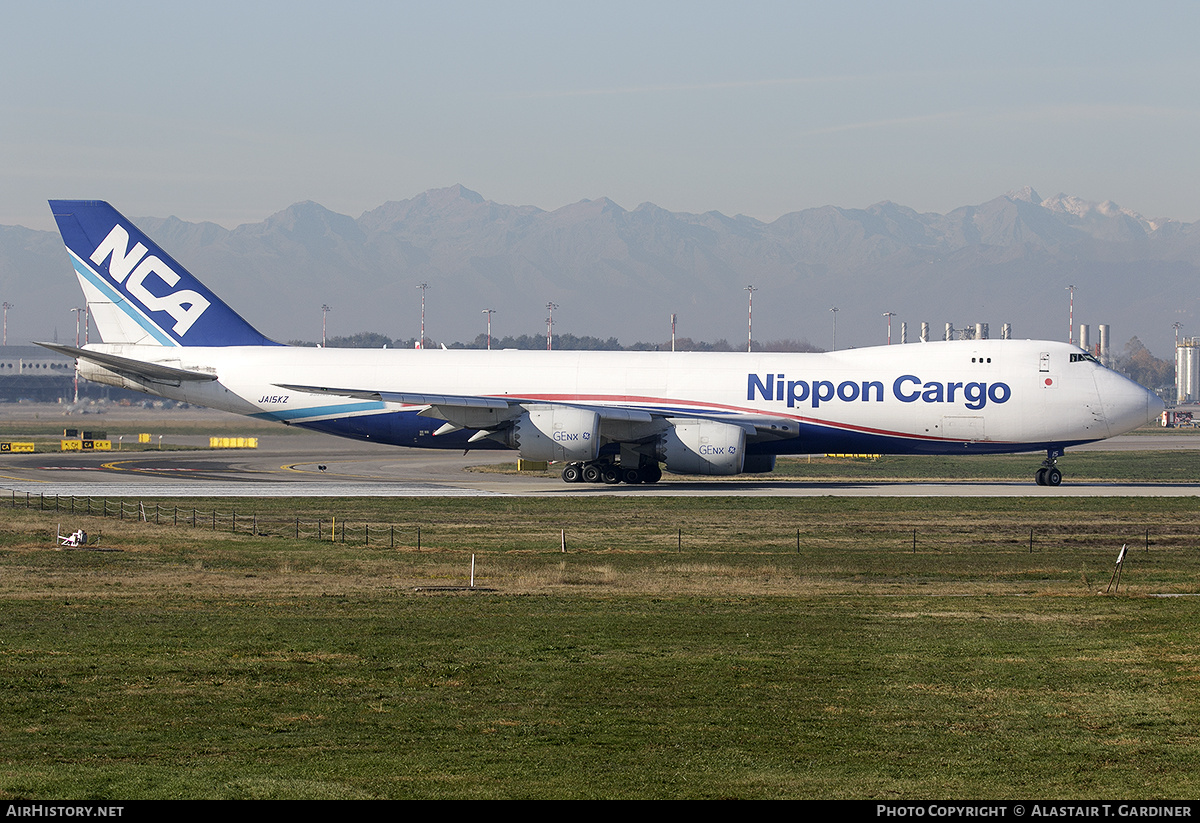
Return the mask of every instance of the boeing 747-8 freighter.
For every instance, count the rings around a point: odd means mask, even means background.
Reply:
[[[176,400],[383,444],[422,448],[513,449],[526,459],[561,463],[565,482],[653,483],[668,473],[711,475],[770,472],[778,455],[825,453],[968,454],[1045,451],[1046,457],[1035,474],[1038,484],[1059,485],[1063,476],[1054,461],[1070,446],[1109,438],[1154,420],[1164,408],[1158,396],[1100,364],[1094,356],[1071,344],[1029,340],[983,340],[922,343],[821,353],[734,353],[337,349],[283,346],[267,339],[105,201],[54,201],[50,204],[103,343],[82,347],[41,344],[75,358],[80,376]]]

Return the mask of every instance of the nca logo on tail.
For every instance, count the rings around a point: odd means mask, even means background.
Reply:
[[[147,255],[147,248],[140,242],[129,249],[129,233],[119,225],[115,225],[89,258],[95,265],[100,266],[106,258],[110,259],[108,270],[109,277],[118,284],[122,284],[127,294],[134,298],[150,311],[165,311],[176,321],[173,330],[176,335],[184,335],[209,307],[209,301],[193,290],[183,289],[160,296],[152,293],[144,282],[152,275],[170,287],[176,286],[181,277],[155,255]]]

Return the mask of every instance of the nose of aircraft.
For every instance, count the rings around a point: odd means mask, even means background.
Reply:
[[[1113,371],[1104,369],[1097,372],[1097,389],[1104,408],[1111,436],[1127,432],[1153,422],[1159,418],[1165,407],[1163,400],[1155,394],[1137,383]]]

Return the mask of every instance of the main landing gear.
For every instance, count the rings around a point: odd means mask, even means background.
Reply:
[[[654,483],[661,479],[662,473],[657,463],[648,462],[636,468],[624,468],[617,463],[604,461],[589,461],[587,462],[573,462],[564,467],[562,474],[563,481],[569,483],[585,482],[615,485],[623,482],[629,484]]]
[[[1062,481],[1062,474],[1056,465],[1056,459],[1064,454],[1063,449],[1049,449],[1047,452],[1047,458],[1043,461],[1042,465],[1037,471],[1035,477],[1037,485],[1048,486],[1059,486]]]

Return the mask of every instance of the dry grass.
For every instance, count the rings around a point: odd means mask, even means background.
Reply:
[[[1085,501],[1065,512],[1056,502],[851,500],[613,499],[602,501],[351,501],[335,513],[328,502],[260,501],[259,522],[337,517],[422,530],[423,550],[205,530],[103,518],[74,519],[114,552],[60,550],[51,541],[60,514],[0,508],[0,597],[6,620],[0,643],[0,798],[22,797],[776,797],[876,798],[1190,796],[1200,790],[1200,598],[1153,598],[1162,593],[1197,594],[1200,554],[1193,501]],[[1151,549],[1130,555],[1120,595],[1102,596],[1119,543],[1152,527]],[[474,553],[477,592],[429,590],[467,582]],[[1040,536],[1032,554],[1019,538],[1032,527]],[[558,550],[563,519],[568,523],[568,552]]]

